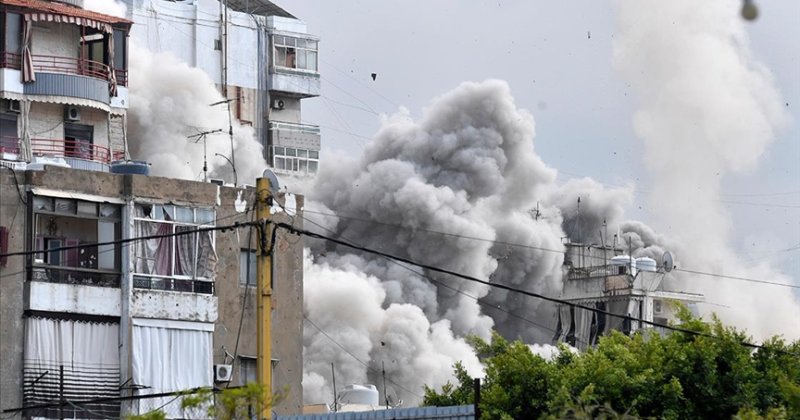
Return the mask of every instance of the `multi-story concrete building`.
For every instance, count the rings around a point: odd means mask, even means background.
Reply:
[[[265,149],[265,157],[276,172],[287,175],[314,175],[319,168],[320,130],[318,126],[302,123],[301,104],[303,99],[320,96],[319,39],[308,33],[304,22],[267,0],[229,0],[226,7],[218,0],[126,0],[130,19],[135,22],[130,37],[138,45],[154,52],[170,52],[188,64],[206,72],[227,99],[233,116],[242,123],[252,125]]]
[[[4,0],[0,6],[2,33],[0,59],[0,159],[12,162],[35,162],[43,157],[62,156],[74,167],[89,169],[104,169],[118,155],[124,154],[124,124],[128,102],[127,78],[127,43],[131,22],[125,19],[95,13],[65,4],[38,0]]]
[[[612,246],[599,246],[591,244],[567,243],[565,256],[562,299],[613,314],[631,317],[627,319],[566,305],[560,305],[554,341],[563,342],[582,349],[595,344],[600,336],[609,331],[616,330],[628,334],[642,328],[652,328],[647,322],[665,325],[672,321],[676,321],[677,303],[688,305],[704,301],[704,296],[675,290],[665,281],[665,275],[672,267],[659,266],[654,259],[647,257],[635,258],[625,254],[622,249]]]
[[[127,35],[131,21],[84,10],[76,6],[39,0],[4,0],[1,5],[0,97],[3,101],[0,153],[0,255],[27,251],[27,255],[0,257],[0,411],[43,403],[154,394],[201,386],[242,384],[255,379],[255,278],[254,255],[257,234],[241,229],[218,231],[214,227],[253,220],[254,190],[198,182],[117,173],[128,164],[113,164],[114,157],[125,153],[125,110],[127,106]],[[275,390],[288,390],[288,396],[272,409],[279,414],[299,413],[302,409],[302,240],[278,234],[274,265],[273,356]],[[157,407],[170,400],[147,398],[123,402],[111,400],[82,407],[65,406],[67,417],[112,417]],[[275,219],[301,224],[302,197],[278,195]],[[58,417],[58,410],[46,409],[11,413],[31,417]],[[174,236],[108,245],[97,244],[163,234]],[[215,365],[233,370],[230,382],[218,376]],[[208,231],[184,234],[196,228],[212,228]]]

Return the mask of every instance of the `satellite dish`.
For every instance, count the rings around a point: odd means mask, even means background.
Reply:
[[[674,266],[674,259],[672,253],[668,251],[665,251],[662,257],[662,265],[665,271],[666,272],[670,272],[673,270]]]
[[[274,194],[275,193],[279,190],[279,182],[277,177],[273,171],[269,169],[265,169],[263,173],[262,177],[265,178],[269,179],[270,183],[270,192]]]

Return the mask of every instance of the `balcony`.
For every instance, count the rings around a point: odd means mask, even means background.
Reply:
[[[4,73],[17,73],[5,75],[0,90],[29,95],[53,95],[80,98],[100,102],[107,105],[111,102],[109,87],[111,70],[108,65],[98,62],[80,58],[40,55],[33,55],[32,60],[36,81],[29,83],[22,83],[21,76],[22,58],[20,54],[8,52],[0,52],[0,68],[5,69]],[[126,86],[128,78],[126,69],[113,69],[119,86]]]
[[[277,67],[269,75],[269,91],[280,92],[285,95],[298,98],[305,98],[316,97],[320,95],[321,85],[319,73],[285,68]]]
[[[85,76],[100,79],[107,81],[110,79],[110,67],[102,63],[94,61],[79,58],[41,55],[32,55],[33,68],[35,72],[65,74]],[[0,67],[5,68],[22,69],[22,55],[10,52],[0,52]],[[127,81],[127,70],[121,69],[115,69],[115,74],[118,84],[124,86]]]
[[[91,143],[72,140],[56,139],[31,139],[31,146],[34,163],[38,158],[62,158],[71,168],[95,171],[107,172],[110,163],[124,155],[124,152],[112,152],[109,148]],[[18,146],[19,142],[18,138],[3,137],[0,142],[0,160],[23,162],[24,158]]]

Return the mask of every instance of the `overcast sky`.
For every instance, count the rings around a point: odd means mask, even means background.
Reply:
[[[532,112],[536,121],[535,147],[546,163],[558,170],[560,180],[587,175],[610,186],[635,183],[637,191],[627,217],[651,222],[647,203],[648,175],[642,164],[642,142],[634,136],[631,120],[637,105],[633,93],[612,67],[612,44],[616,28],[612,3],[585,0],[561,2],[541,1],[363,1],[277,0],[280,5],[308,24],[309,32],[320,37],[322,97],[303,101],[303,122],[323,126],[323,151],[358,152],[380,125],[380,114],[393,113],[402,105],[416,117],[431,99],[464,82],[496,78],[508,81],[519,106]],[[724,199],[734,219],[736,246],[744,259],[774,258],[781,269],[800,281],[800,184],[800,26],[800,2],[795,0],[759,1],[762,16],[748,27],[754,55],[772,71],[792,119],[763,157],[756,172],[726,178]]]

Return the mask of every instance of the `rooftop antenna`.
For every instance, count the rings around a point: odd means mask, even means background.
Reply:
[[[541,213],[539,207],[539,203],[537,200],[535,212],[534,214],[535,216],[535,220],[537,220],[538,221],[541,215]]]
[[[195,139],[195,144],[202,140],[204,147],[203,151],[204,157],[203,168],[204,178],[204,182],[208,182],[208,177],[207,170],[208,172],[207,161],[207,135],[222,132],[222,129],[215,129],[217,130],[206,131],[198,133],[187,137],[191,139]]]
[[[338,412],[338,398],[336,390],[335,374],[334,363],[331,363],[332,376],[333,388],[334,401],[333,404],[334,408],[334,412]]]
[[[232,116],[230,107],[230,103],[233,101],[241,100],[243,96],[239,96],[227,99],[210,104],[210,106],[214,106],[223,104],[227,104],[227,111],[229,123],[229,130],[228,132],[230,140],[231,150],[231,157],[230,161],[233,169],[234,178],[236,178],[235,156],[235,152],[233,136],[232,120]],[[227,89],[226,92],[227,95]]]

